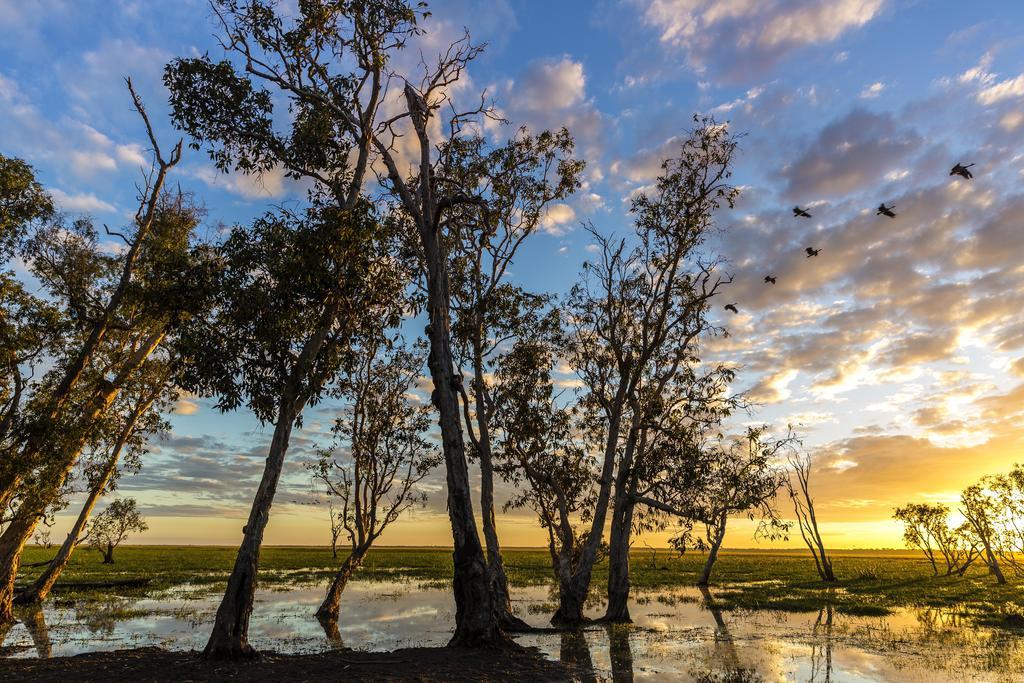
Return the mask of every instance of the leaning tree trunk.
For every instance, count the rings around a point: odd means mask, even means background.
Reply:
[[[507,631],[512,631],[529,629],[529,625],[524,621],[513,614],[507,576],[503,561],[499,539],[496,529],[496,521],[494,499],[494,475],[489,424],[487,417],[487,409],[483,397],[484,370],[479,339],[475,339],[473,347],[474,357],[474,376],[477,386],[474,392],[478,429],[478,454],[480,463],[481,485],[481,517],[487,553],[488,572],[491,585],[493,604],[501,627]]]
[[[44,601],[67,564],[79,540],[97,501],[101,497],[116,469],[123,447],[134,431],[138,419],[149,407],[155,399],[155,396],[140,403],[133,412],[121,433],[107,462],[89,493],[71,530],[55,557],[32,585],[15,598],[16,604],[30,604]]]
[[[255,594],[260,551],[271,508],[281,474],[293,427],[311,394],[311,387],[321,380],[310,376],[316,359],[320,356],[341,309],[341,298],[332,298],[327,301],[316,328],[306,342],[289,375],[279,403],[274,431],[260,484],[252,504],[246,525],[243,529],[243,538],[204,653],[206,658],[253,658],[256,653],[248,642],[247,635]],[[302,389],[304,382],[310,385]]]
[[[335,575],[323,601],[316,612],[316,616],[328,635],[329,639],[338,631],[337,626],[339,616],[341,595],[355,571],[361,566],[369,547],[368,545],[354,547],[351,552],[342,563]]]
[[[78,437],[77,443],[68,446],[67,451],[61,454],[52,454],[54,461],[42,474],[40,488],[27,497],[18,508],[14,519],[0,536],[0,623],[14,620],[13,611],[14,585],[24,547],[47,508],[58,496],[65,480],[77,461],[85,441],[84,437]],[[81,425],[91,425],[106,411],[117,396],[125,382],[133,375],[162,341],[167,332],[166,328],[150,334],[134,352],[112,381],[105,381],[91,395],[85,405],[91,407],[81,419]],[[43,441],[44,431],[26,443],[24,450],[18,455],[33,462],[45,449],[46,445]]]
[[[38,521],[36,517],[17,516],[8,526],[0,537],[0,625],[12,623],[16,621],[13,611],[14,586],[20,564],[22,550],[25,544],[32,534]]]
[[[701,575],[697,583],[698,586],[705,587],[709,584],[714,564],[716,563],[719,551],[726,532],[727,516],[723,514],[719,519],[715,531],[715,535],[709,548],[707,557],[703,567]]]
[[[446,260],[436,231],[421,230],[427,269],[428,292],[427,301],[429,320],[427,331],[430,347],[428,363],[434,388],[431,399],[438,411],[446,471],[448,511],[452,529],[454,548],[453,554],[454,566],[453,589],[456,605],[456,627],[449,645],[474,647],[509,643],[500,627],[495,612],[488,570],[475,522],[457,393],[459,385],[453,370],[449,314],[449,291]]]
[[[293,424],[303,402],[296,400],[294,390],[284,396],[278,411],[278,417],[260,484],[252,504],[249,516],[243,531],[243,538],[223,597],[217,612],[214,625],[203,654],[209,658],[250,658],[256,655],[247,638],[255,593],[260,550],[277,486],[280,478]]]

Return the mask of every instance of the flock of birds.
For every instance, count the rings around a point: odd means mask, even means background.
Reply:
[[[969,169],[976,164],[962,164],[958,162],[954,165],[949,174],[951,176],[959,176],[967,180],[973,179],[973,174]],[[891,218],[896,218],[895,205],[887,205],[884,201],[876,208],[876,215]],[[812,218],[812,213],[798,205],[793,207],[792,211],[795,218]],[[820,255],[821,248],[805,247],[806,258],[811,258]],[[763,278],[764,284],[777,285],[777,276],[769,274]],[[724,305],[725,310],[735,314],[739,313],[736,302]]]

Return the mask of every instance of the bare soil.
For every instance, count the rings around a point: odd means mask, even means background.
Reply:
[[[286,680],[292,683],[307,681],[532,681],[540,682],[573,680],[572,672],[563,665],[546,659],[536,649],[488,650],[452,648],[414,648],[381,653],[343,650],[316,654],[294,655],[263,653],[258,660],[237,662],[213,662],[203,660],[198,652],[174,652],[156,648],[139,648],[48,659],[0,660],[0,679],[7,681],[104,681],[158,681],[162,682],[223,681],[269,682]]]

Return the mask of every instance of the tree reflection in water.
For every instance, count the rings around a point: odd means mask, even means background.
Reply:
[[[560,636],[560,649],[559,658],[561,662],[574,671],[582,683],[595,683],[597,679],[594,670],[593,662],[589,646],[587,642],[585,633],[582,629],[564,630]]]
[[[832,653],[833,641],[832,636],[834,612],[834,607],[830,604],[826,604],[820,609],[812,631],[811,670],[811,681],[819,681],[830,682],[832,674]]]

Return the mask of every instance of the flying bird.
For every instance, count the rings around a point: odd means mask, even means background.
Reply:
[[[969,180],[973,177],[973,173],[967,169],[975,165],[974,163],[963,165],[961,163],[957,163],[951,170],[949,174],[950,176],[957,175]]]
[[[738,314],[739,311],[734,303],[731,303],[724,306],[725,310],[730,311],[735,314]]]
[[[807,210],[803,209],[798,206],[794,206],[793,209],[792,208],[794,217],[799,217],[810,218],[813,216]]]
[[[770,275],[766,275],[764,278],[764,283],[769,284],[769,283],[773,285],[776,284],[777,277]]]
[[[880,204],[876,211],[876,215],[884,215],[891,218],[895,218],[894,206],[887,206],[884,202]]]
[[[814,249],[816,248],[807,247],[805,250],[808,258],[817,256],[820,252],[820,248]]]

